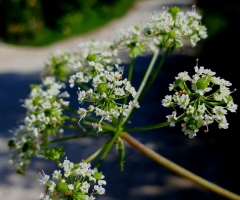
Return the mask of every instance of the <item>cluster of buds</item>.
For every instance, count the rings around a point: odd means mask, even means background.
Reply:
[[[61,93],[60,91],[63,85],[55,82],[56,81],[54,77],[46,77],[40,85],[32,85],[31,90],[30,97],[24,100],[23,108],[24,106],[27,110],[27,115],[23,121],[22,125],[14,131],[14,139],[9,141],[9,145],[10,149],[14,149],[16,153],[11,155],[10,164],[16,167],[18,173],[22,173],[30,162],[30,158],[32,155],[39,156],[40,150],[39,144],[43,143],[47,139],[48,134],[53,135],[58,131],[61,135],[64,130],[59,128],[58,124],[62,123],[62,113],[61,104],[68,105],[69,101],[65,101],[62,99],[70,96],[66,91]]]
[[[143,38],[140,40],[139,41],[138,36],[140,36],[140,32],[138,27],[136,26],[132,26],[127,29],[128,30],[120,29],[116,30],[116,35],[117,33],[118,38],[114,40],[115,45],[119,47],[126,48],[130,48],[129,55],[131,57],[135,58],[136,56],[141,54],[144,53],[145,49],[145,42]]]
[[[195,12],[195,6],[193,6],[193,10],[185,13],[181,11],[178,7],[172,7],[166,11],[160,14],[153,13],[150,19],[144,29],[142,35],[147,38],[154,38],[150,44],[150,48],[154,51],[160,48],[160,49],[164,48],[171,47],[171,52],[178,47],[180,48],[180,51],[182,51],[182,45],[183,47],[182,39],[184,39],[191,42],[193,48],[201,38],[203,39],[207,38],[206,27],[200,24],[201,16]]]
[[[63,169],[63,173],[59,170],[55,170],[52,176],[52,180],[50,180],[50,176],[45,174],[44,171],[40,172],[41,178],[42,179],[38,179],[41,185],[45,185],[46,189],[45,194],[41,193],[39,197],[40,200],[65,199],[84,200],[92,200],[97,199],[93,196],[96,194],[101,194],[99,195],[105,194],[105,190],[102,185],[106,185],[106,181],[102,179],[104,179],[104,175],[100,172],[99,173],[97,168],[91,169],[91,164],[89,163],[80,162],[79,164],[75,164],[69,161],[66,156],[66,158],[63,163],[58,164],[59,168]],[[93,188],[89,193],[91,187]]]
[[[94,123],[91,125],[95,128],[98,128],[98,131],[102,131],[101,124],[102,120],[106,120],[112,123],[112,117],[117,119],[121,112],[124,117],[129,113],[130,109],[134,107],[139,108],[138,102],[134,101],[130,101],[128,105],[114,102],[117,100],[123,99],[131,94],[133,98],[137,94],[135,89],[127,79],[122,80],[122,74],[118,72],[113,72],[105,71],[94,77],[92,85],[94,89],[89,89],[88,91],[82,90],[81,91],[79,87],[78,99],[80,103],[84,102],[94,103],[91,105],[89,105],[88,109],[83,108],[79,108],[78,112],[80,116],[80,120],[84,119],[88,112],[89,113],[94,111],[96,114],[96,116],[101,116],[101,119],[99,123]]]
[[[122,68],[119,68],[119,64],[123,63],[122,62],[119,58],[116,58],[118,52],[115,45],[112,43],[106,41],[100,42],[91,40],[84,43],[83,42],[78,44],[78,48],[74,53],[74,60],[72,65],[70,65],[71,68],[74,73],[73,74],[69,79],[70,87],[74,86],[76,82],[79,83],[83,82],[86,83],[88,82],[101,72],[105,70],[112,71],[114,68],[114,66],[122,72]]]
[[[232,112],[236,112],[238,106],[234,103],[231,94],[232,93],[228,87],[232,85],[230,82],[215,76],[216,73],[208,69],[204,69],[204,67],[199,68],[197,63],[195,67],[196,74],[190,77],[187,72],[182,72],[178,74],[174,83],[170,84],[169,91],[175,91],[175,95],[167,95],[162,101],[162,105],[166,107],[174,107],[178,106],[184,110],[183,114],[177,118],[175,110],[171,115],[167,116],[170,126],[175,126],[175,122],[183,116],[185,123],[182,124],[183,129],[181,130],[186,134],[184,135],[189,135],[189,138],[194,138],[200,127],[206,126],[204,132],[208,132],[208,125],[213,123],[215,121],[217,122],[220,129],[227,129],[229,124],[226,119],[226,115],[228,111]],[[187,81],[191,82],[191,91],[187,85]],[[205,94],[215,89],[215,91],[208,95]],[[179,91],[177,90],[178,86],[181,90]]]
[[[57,50],[51,54],[48,59],[45,63],[46,68],[45,66],[44,75],[46,76],[51,75],[55,75],[53,76],[58,77],[59,80],[66,81],[69,77],[71,73],[70,74],[70,70],[68,66],[72,64],[73,62],[73,57],[70,52],[66,50],[66,51]]]

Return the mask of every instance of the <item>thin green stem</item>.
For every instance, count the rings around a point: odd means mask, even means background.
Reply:
[[[107,155],[110,150],[112,146],[116,140],[122,133],[122,132],[120,129],[117,133],[116,131],[115,134],[111,139],[109,143],[106,148],[105,152],[104,153],[96,165],[95,168],[98,168],[101,164]]]
[[[144,98],[151,87],[159,72],[169,52],[170,48],[167,48],[157,68],[154,72],[154,73],[149,81],[149,82],[146,87],[144,91],[139,99],[139,103],[141,103]]]
[[[81,86],[79,87],[85,90],[88,91],[90,88],[82,83],[80,83],[76,81],[74,82],[79,86]]]
[[[105,135],[113,133],[111,132],[100,132],[98,133],[91,133],[78,135],[69,137],[62,138],[50,141],[46,144],[45,145],[51,144],[53,143],[65,141],[69,140],[78,139],[89,137],[99,136],[100,135]]]
[[[66,120],[75,121],[73,122],[78,122],[79,120],[78,119],[63,115],[61,116]],[[93,122],[88,122],[88,121],[81,120],[80,123],[86,125],[90,125],[91,127],[92,123]]]
[[[140,97],[140,99],[139,96],[142,91],[138,92],[135,98],[136,101],[137,99],[139,103],[141,103],[141,102],[146,95],[155,79],[157,76],[166,58],[169,52],[169,48],[167,48],[158,66],[148,83],[145,89]],[[122,127],[124,127],[129,119],[130,119],[134,112],[135,112],[136,108],[133,108],[129,113],[124,119],[121,124],[124,126]],[[142,87],[144,87],[151,72],[148,68],[148,70],[141,84]],[[151,68],[153,67],[156,60],[156,57],[154,60],[153,58],[150,65],[152,65]],[[148,73],[149,73],[148,76],[147,73]],[[145,77],[147,78],[145,80]],[[142,90],[144,88],[140,89]],[[155,57],[155,54],[154,55]],[[139,101],[138,99],[139,98]]]
[[[131,82],[132,75],[134,66],[135,57],[133,57],[132,56],[129,70],[128,77],[128,81]],[[122,104],[126,104],[127,102],[127,97],[128,99],[127,95],[124,99],[124,103]]]
[[[63,108],[70,111],[75,113],[78,114],[78,111],[70,107],[62,105],[62,109]],[[86,117],[84,117],[95,122],[99,122],[100,120],[97,118],[90,116],[86,115]],[[101,123],[106,125],[106,123],[104,122]]]
[[[229,199],[240,199],[240,196],[214,184],[204,179],[185,169],[169,160],[158,154],[144,145],[128,134],[127,133],[123,133],[121,137],[133,147],[145,155],[159,164],[176,173],[181,176],[182,176],[207,189],[220,195]]]
[[[84,130],[85,132],[85,130],[89,131],[93,131],[96,132],[97,130],[90,128],[85,128],[77,126],[69,125],[61,124],[58,126],[65,128],[77,130]]]
[[[158,124],[149,126],[141,127],[126,129],[122,132],[125,132],[140,131],[147,130],[156,129],[164,127],[170,125],[171,122],[165,122]],[[178,122],[180,121],[185,117],[185,113],[182,114],[182,115],[178,117],[178,119],[174,122]]]
[[[103,146],[99,149],[93,154],[90,156],[85,160],[84,159],[84,163],[88,163],[92,161],[94,159],[104,150],[105,150],[111,140],[110,138],[104,145],[105,146]],[[75,168],[81,166],[78,164],[74,164],[74,166]]]

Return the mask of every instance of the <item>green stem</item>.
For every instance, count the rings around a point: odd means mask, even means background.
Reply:
[[[158,124],[149,126],[141,127],[126,129],[122,132],[125,132],[139,131],[148,130],[155,129],[164,127],[170,125],[170,122],[165,122]],[[177,120],[174,122],[178,122],[181,121],[185,116],[185,112],[183,115],[179,116]]]
[[[204,179],[185,169],[169,160],[158,154],[144,145],[128,134],[127,133],[123,133],[121,137],[133,147],[159,164],[174,172],[183,177],[188,179],[201,186],[209,190],[229,199],[240,199],[240,196],[225,189]]]
[[[149,69],[147,71],[145,76],[143,80],[136,96],[134,99],[135,100],[139,100],[138,101],[140,104],[141,102],[147,93],[151,86],[158,74],[169,52],[169,48],[167,48],[157,68],[151,78],[142,94],[140,98],[139,97],[139,96],[142,91],[142,90],[144,87],[151,72]],[[136,109],[137,108],[133,108],[129,113],[124,119],[122,123],[123,127],[125,126],[127,122],[131,117],[132,116]],[[154,64],[156,60],[157,56],[157,55],[154,54],[154,56],[152,60],[149,67],[153,68]],[[154,58],[155,56],[156,56],[156,58]],[[147,74],[147,78],[146,76]],[[142,89],[141,87],[142,85]]]
[[[62,109],[63,108],[70,111],[75,113],[78,114],[78,111],[74,109],[67,106],[62,105]],[[95,122],[99,122],[100,120],[94,117],[86,115],[86,117],[84,117]],[[102,124],[107,124],[104,122],[102,122]]]
[[[107,155],[110,150],[112,146],[116,140],[122,133],[122,131],[120,130],[116,132],[115,133],[115,134],[111,139],[109,143],[106,148],[106,149],[104,153],[96,165],[95,168],[98,168],[101,164]]]
[[[158,74],[167,56],[169,52],[170,48],[167,48],[157,68],[154,72],[154,73],[151,78],[145,89],[143,93],[139,99],[139,103],[141,103],[141,102],[144,98],[152,85]]]
[[[98,133],[94,133],[84,134],[68,137],[62,138],[54,140],[51,141],[46,144],[46,145],[58,142],[66,141],[68,140],[79,139],[88,137],[92,137],[96,136],[103,135],[111,134],[113,132],[100,132]]]
[[[76,122],[80,121],[78,119],[63,115],[62,116],[64,119]],[[81,120],[80,123],[86,125],[90,125],[91,127],[92,123],[87,121]]]
[[[133,57],[132,56],[129,70],[128,77],[128,81],[131,82],[131,81],[133,70],[134,65],[135,57]],[[127,95],[124,100],[124,103],[122,104],[126,104],[127,102],[127,97],[128,99]]]
[[[79,87],[87,91],[90,89],[89,87],[81,83],[75,81],[75,83],[79,86],[81,86]]]
[[[93,154],[90,156],[85,160],[84,159],[84,163],[88,163],[92,161],[94,159],[104,150],[105,150],[111,140],[110,138],[104,145],[105,146],[103,146],[99,149]],[[74,166],[75,168],[81,166],[78,164],[74,164]]]
[[[85,128],[77,126],[69,125],[61,124],[58,126],[65,128],[79,130],[83,130],[92,131],[96,132],[97,130],[90,128]]]

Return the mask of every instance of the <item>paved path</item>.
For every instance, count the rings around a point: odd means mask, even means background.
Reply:
[[[58,42],[46,47],[37,48],[27,47],[18,47],[5,44],[0,45],[0,73],[7,73],[11,72],[24,73],[29,73],[41,71],[44,67],[44,62],[50,53],[57,49],[71,49],[76,46],[78,40],[85,41],[90,39],[101,40],[106,40],[111,41],[115,36],[115,30],[121,28],[127,28],[132,25],[136,25],[142,28],[150,17],[151,11],[161,12],[163,7],[163,6],[167,5],[169,7],[177,5],[183,10],[190,10],[192,5],[196,1],[192,0],[144,0],[136,3],[128,12],[124,17],[114,20],[107,24],[103,27],[86,34],[68,39],[63,41]],[[187,54],[194,55],[196,54],[196,48],[192,49],[189,45],[189,43],[187,43],[184,48],[184,52]]]

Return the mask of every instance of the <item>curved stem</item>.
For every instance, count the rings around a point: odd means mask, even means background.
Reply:
[[[158,124],[149,126],[141,127],[126,129],[123,130],[123,132],[127,132],[138,131],[148,130],[161,128],[166,126],[170,125],[171,122],[165,122]],[[186,116],[184,114],[178,118],[175,122],[179,122],[180,121]]]
[[[83,134],[69,137],[62,138],[50,141],[45,145],[50,144],[63,141],[77,139],[88,137],[90,137],[109,134],[113,133],[111,132],[100,132],[98,133],[94,133],[90,134],[92,133],[87,134]]]
[[[158,154],[141,143],[127,133],[123,133],[122,138],[132,146],[136,149],[156,162],[181,176],[182,176],[207,189],[220,195],[229,199],[240,199],[240,196],[223,188],[204,179],[185,169],[169,160]]]

